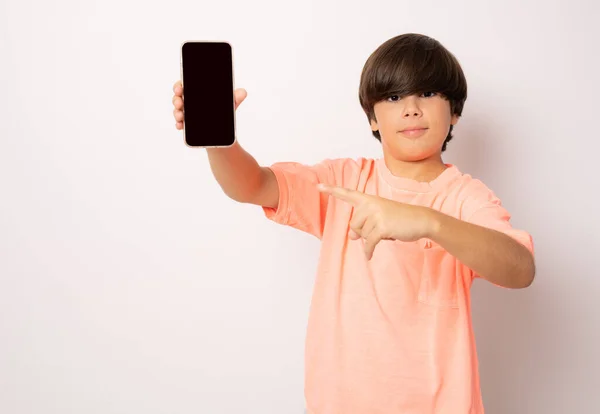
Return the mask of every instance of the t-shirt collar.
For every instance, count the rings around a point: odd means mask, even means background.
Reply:
[[[395,189],[421,193],[426,193],[440,188],[447,184],[459,176],[460,172],[456,166],[452,164],[445,164],[447,168],[433,180],[429,182],[422,182],[412,179],[393,175],[387,166],[383,157],[376,160],[377,165],[377,169],[382,179]]]

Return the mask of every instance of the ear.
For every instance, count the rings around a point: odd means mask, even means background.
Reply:
[[[375,120],[372,120],[371,119],[370,124],[372,131],[376,131],[380,129],[379,128],[378,124]]]
[[[458,122],[460,118],[461,117],[455,114],[453,114],[451,120],[451,125],[456,125]]]

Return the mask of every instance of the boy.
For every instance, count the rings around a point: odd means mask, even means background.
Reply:
[[[461,115],[467,92],[466,80],[457,59],[436,40],[419,34],[404,34],[386,41],[368,58],[361,76],[359,98],[375,137],[383,146],[382,159],[332,159],[310,166],[291,162],[262,167],[237,144],[226,149],[208,149],[211,169],[226,194],[236,201],[262,206],[267,218],[312,234],[323,241],[309,317],[305,352],[305,394],[308,414],[423,414],[427,413],[480,414],[484,412],[480,391],[477,357],[471,321],[470,287],[476,276],[506,288],[525,288],[532,283],[535,272],[532,238],[528,233],[511,227],[509,214],[494,194],[482,182],[460,172],[456,166],[444,163],[441,156]],[[183,128],[183,104],[181,83],[174,84],[174,114],[178,129]],[[236,109],[246,96],[244,89],[235,91]]]

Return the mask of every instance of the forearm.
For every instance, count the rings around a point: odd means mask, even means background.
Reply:
[[[233,146],[225,148],[208,148],[207,151],[212,172],[215,178],[227,196],[237,201],[246,202],[257,192],[261,185],[264,172],[253,156],[247,152],[236,142]]]
[[[462,263],[487,280],[495,284],[509,288],[523,288],[528,286],[532,283],[535,273],[535,267],[534,258],[527,248],[511,237],[503,233],[457,219],[430,209],[431,227],[428,237],[445,249]]]

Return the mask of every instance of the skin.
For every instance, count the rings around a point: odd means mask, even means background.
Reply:
[[[379,130],[381,137],[385,162],[392,173],[399,176],[427,182],[431,181],[441,173],[446,167],[442,160],[441,149],[444,141],[449,131],[450,125],[456,125],[459,119],[456,115],[451,115],[449,102],[439,95],[431,92],[427,92],[420,95],[412,95],[404,97],[393,95],[374,105],[375,119],[370,122],[372,130]],[[400,131],[416,126],[425,128],[424,134],[417,137],[408,136]]]
[[[364,240],[365,255],[370,261],[379,241],[386,239],[406,241],[414,241],[424,238],[431,239],[483,278],[498,285],[510,288],[523,288],[532,284],[535,274],[535,267],[533,255],[521,244],[503,233],[459,220],[430,208],[402,203],[348,189],[320,184],[319,190],[354,206],[350,227],[352,231],[349,237]],[[422,182],[431,182],[447,168],[442,160],[441,149],[451,126],[457,124],[459,117],[451,113],[449,101],[434,93],[425,93],[420,95],[391,96],[374,105],[375,119],[370,122],[371,130],[380,130],[384,160],[392,174]],[[237,201],[276,208],[278,204],[279,192],[276,178],[270,169],[259,166],[255,159],[237,144],[229,148],[207,149],[213,173],[226,194]],[[181,82],[174,84],[173,111],[177,129],[183,129],[183,91]],[[244,89],[237,89],[234,93],[236,110],[248,95]],[[419,127],[423,130],[414,134],[405,130],[412,127]]]
[[[223,148],[206,148],[213,175],[226,195],[235,201],[276,208],[278,204],[279,194],[277,182],[273,172],[269,168],[261,167],[251,155],[243,149],[237,140],[231,147]],[[179,80],[173,87],[173,113],[176,129],[182,130],[184,126],[184,97],[182,84]],[[241,88],[234,91],[235,109],[237,110],[247,96],[246,90]]]

